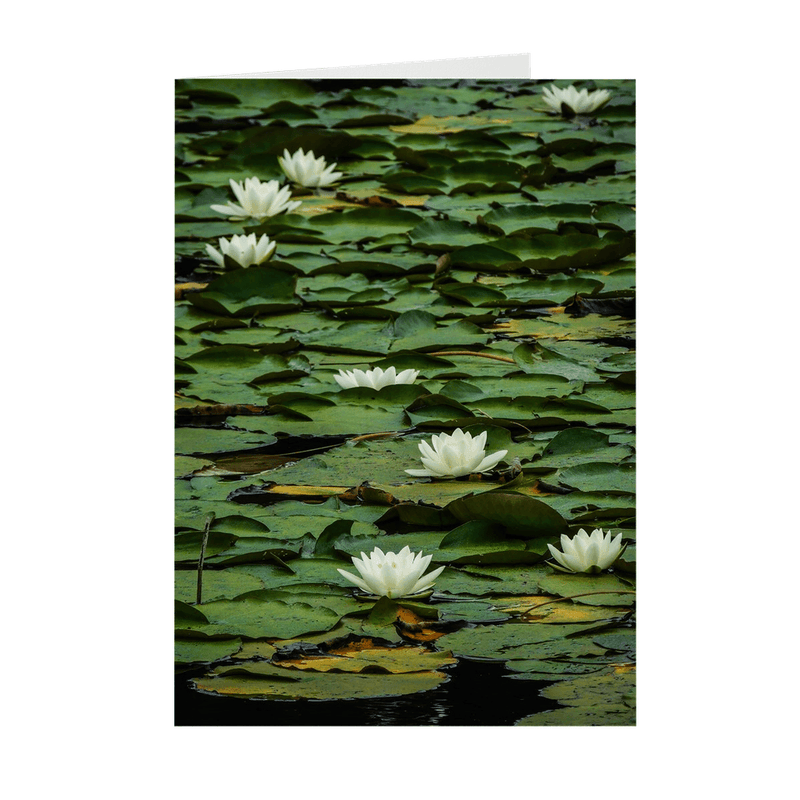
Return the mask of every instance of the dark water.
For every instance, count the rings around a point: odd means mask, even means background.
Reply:
[[[203,674],[204,670],[177,675],[175,685],[175,726],[364,726],[376,725],[391,726],[509,726],[527,715],[559,707],[557,703],[539,696],[539,690],[549,683],[514,679],[503,677],[511,674],[501,662],[479,662],[461,659],[458,663],[444,670],[450,679],[432,691],[401,697],[327,701],[299,700],[295,701],[255,700],[204,695],[187,687],[190,678]]]

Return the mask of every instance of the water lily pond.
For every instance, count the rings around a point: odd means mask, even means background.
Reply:
[[[177,725],[425,725],[626,726],[635,725],[635,83],[627,80],[326,80],[202,79],[176,83],[176,435],[175,644]]]

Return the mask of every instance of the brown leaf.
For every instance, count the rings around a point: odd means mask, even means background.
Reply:
[[[205,467],[194,472],[194,476],[235,475],[256,474],[271,469],[275,469],[297,460],[294,456],[263,454],[242,454],[238,455],[219,457],[213,465]]]
[[[385,198],[378,195],[374,195],[363,198],[349,195],[344,192],[336,192],[336,198],[342,200],[355,204],[373,207],[383,207],[387,208],[398,207],[402,207],[402,204],[391,198]]]
[[[205,283],[200,283],[188,282],[190,283],[176,284],[175,287],[175,299],[180,300],[188,293],[200,291],[206,288],[209,285]]]
[[[446,631],[442,630],[435,630],[429,626],[430,622],[413,611],[400,605],[398,609],[397,621],[400,625],[401,633],[404,638],[419,642],[428,642],[433,641],[443,636]]]
[[[264,413],[265,407],[243,404],[223,404],[205,403],[189,398],[185,398],[176,394],[176,415],[181,416],[209,416],[250,415],[258,415]],[[193,405],[185,405],[191,403]]]

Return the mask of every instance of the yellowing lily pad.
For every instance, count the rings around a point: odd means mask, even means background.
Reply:
[[[492,607],[519,616],[519,621],[532,623],[563,624],[580,623],[608,619],[617,618],[620,612],[618,608],[602,606],[577,605],[569,601],[555,601],[551,596],[542,595],[538,596],[509,596],[492,598]]]
[[[550,312],[541,317],[505,320],[493,327],[497,332],[513,338],[529,337],[542,338],[549,338],[557,341],[573,339],[587,340],[626,336],[634,336],[635,320],[618,317],[602,317],[596,314],[590,314],[583,317],[574,317],[563,313],[563,307],[547,309]]]
[[[427,691],[435,688],[448,678],[446,674],[438,671],[410,672],[395,674],[364,674],[320,672],[305,670],[288,669],[261,662],[254,662],[246,665],[216,669],[206,677],[196,679],[193,683],[197,689],[222,695],[269,699],[303,699],[326,700],[397,696]]]
[[[390,125],[388,129],[396,133],[430,135],[437,135],[453,133],[458,133],[466,129],[486,127],[495,124],[509,124],[511,119],[495,119],[489,120],[483,117],[464,117],[454,116],[436,117],[429,114],[420,118],[412,124],[406,125]]]
[[[554,570],[552,575],[541,579],[539,583],[541,590],[562,597],[573,597],[577,603],[592,605],[609,605],[628,606],[635,595],[633,581],[625,580],[614,574],[606,573],[600,574],[568,573],[558,572]]]
[[[421,672],[439,669],[444,666],[457,662],[449,652],[439,653],[424,647],[386,647],[376,646],[372,640],[361,640],[328,650],[326,655],[300,656],[290,659],[281,659],[279,663],[280,667],[302,670],[312,670],[318,672],[346,672],[357,673],[368,669],[371,673],[400,673]]]

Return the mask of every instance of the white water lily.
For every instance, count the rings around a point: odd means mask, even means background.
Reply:
[[[270,242],[269,238],[264,234],[257,241],[255,234],[251,232],[248,236],[242,235],[233,235],[229,241],[223,238],[218,240],[221,252],[209,244],[205,245],[207,253],[220,267],[225,267],[224,255],[227,255],[241,266],[259,265],[269,259],[274,252],[277,242]]]
[[[601,571],[612,565],[623,551],[626,545],[621,543],[621,533],[612,539],[611,531],[604,535],[602,529],[595,529],[590,536],[583,528],[574,537],[570,538],[565,535],[560,536],[563,553],[548,543],[548,548],[555,559],[566,571],[596,573]]]
[[[408,369],[398,373],[393,365],[384,371],[380,368],[376,368],[366,371],[355,369],[351,371],[340,370],[334,378],[339,385],[344,389],[359,387],[366,387],[379,390],[388,385],[405,384],[413,384],[419,374],[419,370]]]
[[[487,456],[484,451],[487,435],[486,431],[475,437],[457,428],[452,435],[444,434],[432,435],[432,446],[424,441],[420,441],[419,448],[424,469],[406,469],[405,472],[416,477],[457,477],[492,470],[509,451],[505,450],[498,451]]]
[[[305,154],[302,148],[290,155],[288,150],[284,150],[283,157],[278,157],[279,164],[289,179],[297,185],[310,188],[325,187],[335,183],[345,173],[335,171],[336,163],[326,166],[326,161],[324,157],[315,158],[312,150]]]
[[[287,186],[280,188],[278,180],[263,182],[255,177],[250,177],[241,182],[230,179],[230,186],[240,205],[231,202],[226,205],[210,205],[211,209],[220,213],[237,218],[251,218],[260,219],[291,211],[302,205],[301,201],[291,201],[291,188]]]
[[[338,568],[340,574],[368,594],[379,597],[398,598],[406,597],[424,592],[432,586],[434,581],[445,568],[440,567],[423,576],[425,570],[432,559],[431,555],[423,556],[422,552],[412,553],[407,545],[398,553],[389,552],[385,554],[376,546],[368,557],[363,551],[360,558],[353,557],[352,561],[359,573],[359,576]]]
[[[561,113],[562,103],[566,105],[576,114],[587,114],[597,110],[608,102],[612,96],[608,90],[598,90],[590,93],[587,89],[577,90],[573,84],[565,88],[559,88],[555,86],[544,88],[542,97],[545,103],[556,112]]]

